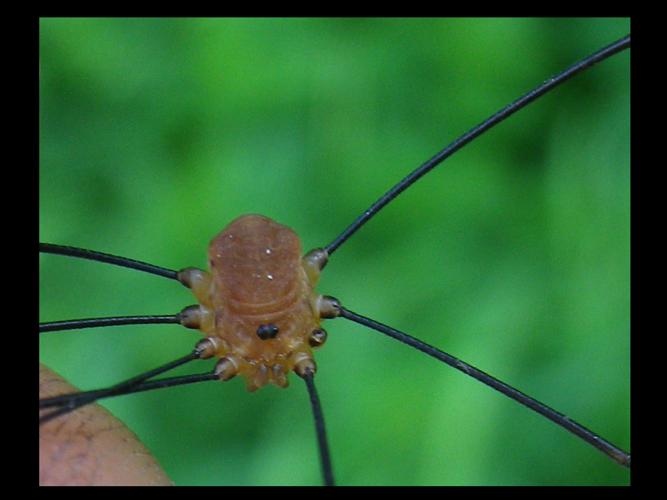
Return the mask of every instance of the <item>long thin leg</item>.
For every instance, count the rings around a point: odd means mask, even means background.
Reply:
[[[68,320],[40,323],[39,328],[40,333],[81,329],[99,327],[146,324],[168,324],[172,323],[176,324],[180,323],[180,318],[178,314],[176,315],[152,315],[132,316],[93,318]]]
[[[462,135],[412,172],[383,195],[366,210],[338,236],[324,248],[329,256],[338,248],[353,234],[384,207],[401,193],[447,158],[480,135],[498,124],[536,99],[553,89],[578,73],[615,54],[630,47],[631,37],[627,35],[581,60],[541,84],[494,114],[481,123]]]
[[[71,397],[61,408],[40,417],[40,424],[45,423],[59,416],[63,415],[83,406],[92,403],[101,398],[110,396],[123,394],[133,387],[148,379],[194,360],[200,358],[202,354],[202,348],[196,348],[191,353],[159,367],[148,371],[112,386],[104,390],[94,391],[91,393],[78,393],[78,395]],[[40,407],[45,407],[50,405],[51,397],[44,400],[40,400]]]
[[[319,398],[315,387],[313,370],[307,369],[302,376],[306,384],[308,391],[314,419],[318,443],[322,473],[325,486],[334,486],[334,480],[331,460],[326,433],[324,418]]]
[[[150,381],[146,381],[131,387],[121,393],[110,394],[107,389],[102,389],[65,394],[40,400],[40,408],[46,408],[56,406],[67,405],[70,401],[78,399],[81,396],[94,396],[96,400],[130,394],[189,384],[213,380],[219,380],[221,376],[213,371],[199,374],[171,377]]]
[[[39,251],[42,253],[47,253],[59,255],[63,255],[101,262],[142,271],[171,279],[178,280],[178,272],[176,271],[128,258],[80,248],[46,243],[39,243]]]
[[[545,417],[574,434],[589,444],[597,448],[619,464],[629,468],[631,461],[631,455],[565,415],[534,399],[503,382],[465,362],[411,336],[381,323],[348,310],[339,305],[339,316],[355,322],[389,336],[421,351],[447,364],[487,385]]]
[[[201,323],[201,309],[199,305],[194,305],[183,308],[179,313],[170,315],[150,315],[94,318],[68,320],[40,323],[39,328],[40,333],[80,329],[99,327],[103,327],[146,324],[179,324],[187,328],[198,329]]]

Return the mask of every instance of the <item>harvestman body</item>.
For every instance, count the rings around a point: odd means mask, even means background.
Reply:
[[[176,271],[122,257],[71,247],[40,243],[40,252],[72,256],[123,266],[177,280],[191,289],[199,304],[187,307],[176,315],[100,318],[40,323],[40,332],[103,326],[150,323],[179,323],[189,328],[199,329],[205,336],[188,355],[105,389],[61,395],[40,400],[40,409],[55,407],[53,411],[41,414],[39,423],[45,423],[101,398],[207,380],[228,380],[237,375],[245,377],[248,390],[253,391],[269,383],[282,387],[287,387],[289,371],[294,371],[305,380],[309,393],[317,433],[324,483],[331,486],[334,482],[322,412],[314,383],[315,365],[312,350],[324,344],[327,334],[320,326],[321,319],[341,317],[373,329],[419,350],[463,372],[547,418],[600,450],[617,463],[630,468],[631,455],[564,415],[473,366],[411,336],[344,308],[338,300],[318,294],[315,289],[321,271],[335,250],[394,198],[460,148],[531,102],[579,72],[629,47],[631,39],[628,35],[580,61],[516,100],[461,136],[390,189],[328,245],[302,256],[300,240],[294,231],[264,216],[248,215],[237,218],[213,239],[209,247],[209,272],[193,268]],[[220,358],[212,373],[152,380],[155,376],[191,361],[211,357]]]
[[[292,369],[303,375],[306,369],[316,370],[311,349],[324,343],[327,334],[319,326],[321,317],[331,317],[333,300],[317,295],[314,290],[320,271],[328,258],[325,250],[314,250],[302,259],[301,242],[294,231],[262,215],[245,215],[236,219],[214,238],[209,247],[210,273],[192,267],[179,272],[179,279],[191,288],[200,305],[188,309],[183,322],[187,326],[200,329],[207,336],[206,341],[211,354],[221,359],[216,369],[224,381],[238,374],[246,378],[248,390],[253,391],[269,383],[282,387],[288,387],[287,375]]]

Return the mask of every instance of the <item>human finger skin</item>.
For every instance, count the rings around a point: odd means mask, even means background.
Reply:
[[[148,485],[171,485],[172,483],[150,452],[124,424],[105,409],[96,404],[90,404],[66,415],[54,419],[40,426],[39,453],[39,485]],[[40,364],[40,398],[78,391],[60,376],[45,366]],[[40,410],[40,415],[53,409]]]

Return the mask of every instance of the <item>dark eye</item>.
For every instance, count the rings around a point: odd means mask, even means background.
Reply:
[[[309,343],[311,347],[318,347],[322,346],[325,342],[327,338],[327,333],[323,328],[319,328],[312,331],[309,339]]]
[[[279,333],[279,329],[276,325],[269,323],[271,324],[264,324],[259,326],[256,332],[260,339],[265,340],[273,338]]]

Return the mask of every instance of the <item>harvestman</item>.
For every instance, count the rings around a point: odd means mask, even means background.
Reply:
[[[189,328],[199,329],[205,336],[188,355],[105,389],[61,395],[40,400],[40,425],[102,398],[210,380],[228,380],[238,375],[244,377],[250,392],[270,383],[286,388],[288,375],[292,370],[304,379],[309,393],[317,435],[324,485],[334,485],[334,478],[321,407],[314,383],[316,367],[312,351],[325,343],[328,334],[320,326],[321,320],[341,317],[373,329],[419,350],[463,372],[549,419],[598,449],[620,465],[630,468],[631,455],[564,415],[484,372],[407,334],[347,309],[335,298],[318,294],[315,289],[320,273],[333,253],[353,234],[393,199],[449,156],[487,130],[574,75],[611,56],[630,47],[629,35],[580,61],[521,97],[457,139],[390,189],[327,246],[310,251],[303,258],[300,239],[291,229],[261,215],[244,215],[233,221],[211,241],[208,252],[210,271],[188,268],[176,271],[118,256],[77,248],[40,242],[40,252],[83,258],[135,269],[176,280],[191,289],[198,303],[174,315],[97,318],[40,323],[40,333],[93,327],[156,323],[177,323]],[[156,376],[193,360],[218,357],[213,372],[151,381]]]

